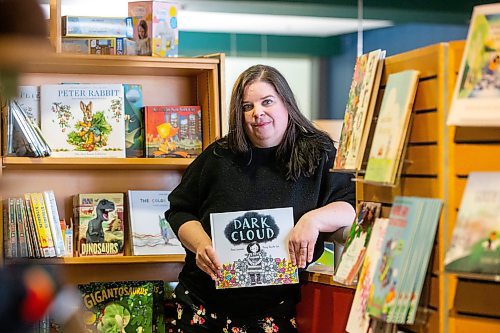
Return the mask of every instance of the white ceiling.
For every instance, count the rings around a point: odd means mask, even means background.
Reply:
[[[190,1],[178,1],[179,5],[178,21],[180,31],[214,32],[277,35],[310,36],[323,37],[354,32],[358,31],[359,20],[355,19],[296,15],[273,15],[257,13],[249,13],[252,9],[248,5],[244,6],[238,2]],[[63,0],[61,7],[62,15],[97,16],[127,16],[129,0]],[[392,21],[381,20],[363,20],[361,26],[363,30],[392,26]],[[48,18],[49,5],[42,5]],[[223,12],[224,8],[230,8],[232,12]]]

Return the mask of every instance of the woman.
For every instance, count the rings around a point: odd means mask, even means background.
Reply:
[[[185,265],[179,276],[179,284],[175,292],[178,309],[177,332],[296,332],[295,307],[300,298],[300,285],[288,285],[216,290],[214,280],[221,265],[212,246],[210,235],[210,214],[215,213],[286,207],[293,207],[295,225],[289,237],[289,250],[292,262],[302,268],[320,256],[323,250],[323,234],[351,224],[355,216],[355,187],[351,180],[352,175],[329,172],[334,160],[336,150],[327,134],[317,129],[301,114],[291,90],[284,77],[273,67],[258,65],[249,68],[241,74],[234,85],[230,105],[229,134],[209,146],[187,169],[180,184],[170,195],[170,208],[165,215],[187,251]]]

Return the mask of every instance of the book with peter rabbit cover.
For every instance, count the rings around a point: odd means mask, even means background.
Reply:
[[[52,152],[52,157],[125,157],[125,127],[123,101],[124,97],[124,92],[122,84],[53,84],[41,86],[41,129]]]
[[[211,225],[212,244],[222,264],[222,268],[216,281],[216,288],[220,289],[289,284],[299,283],[297,266],[292,264],[288,248],[288,240],[290,232],[294,226],[293,207],[268,209],[219,213],[212,213],[210,217]]]

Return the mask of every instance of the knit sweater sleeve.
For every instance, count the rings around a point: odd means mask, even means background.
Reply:
[[[185,223],[192,220],[200,221],[200,214],[199,209],[202,203],[202,199],[200,195],[200,181],[203,176],[203,170],[206,163],[212,153],[213,153],[211,147],[208,147],[190,164],[183,175],[180,183],[169,195],[170,208],[165,213],[165,218],[170,224],[175,234],[178,236],[179,228]]]

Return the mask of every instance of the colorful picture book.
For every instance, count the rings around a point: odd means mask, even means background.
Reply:
[[[468,177],[467,182],[462,198],[450,245],[444,260],[446,270],[450,271],[476,274],[495,275],[500,275],[500,217],[498,213],[500,206],[500,172],[471,172]]]
[[[145,106],[144,110],[146,142],[145,146],[146,152],[146,156],[151,158],[166,157],[176,157],[193,158],[200,154],[202,150],[202,125],[201,110],[200,106]]]
[[[126,157],[144,157],[144,117],[142,105],[143,104],[142,97],[142,86],[138,84],[124,84],[124,94],[125,130],[126,152]]]
[[[334,164],[334,169],[338,171],[350,171],[359,170],[361,166],[371,124],[383,67],[383,61],[386,52],[379,49],[357,57],[352,81],[348,97],[338,149]]]
[[[125,126],[123,104],[124,93],[122,84],[59,84],[55,85],[41,85],[41,129],[52,151],[52,157],[125,157]]]
[[[165,213],[170,207],[168,196],[171,191],[145,191],[129,190],[128,194],[130,230],[132,245],[132,253],[135,255],[149,255],[172,254],[186,254],[184,249],[174,233],[169,223],[165,218]]]
[[[346,328],[346,331],[350,333],[366,333],[370,323],[370,318],[366,308],[370,292],[372,289],[373,281],[376,275],[376,265],[378,260],[382,254],[384,236],[390,219],[384,218],[377,218],[373,224],[372,233],[367,246],[366,254],[363,261],[358,282],[350,311]]]
[[[447,125],[466,126],[500,126],[500,118],[498,114],[500,107],[500,27],[500,3],[475,6],[473,11],[461,64],[447,121]]]
[[[380,217],[381,209],[381,203],[371,202],[361,202],[359,206],[359,210],[356,218],[351,227],[350,232],[343,249],[339,264],[334,277],[334,281],[348,285],[354,284],[364,258],[371,233],[373,224],[376,218]]]
[[[414,100],[418,83],[419,72],[414,70],[408,70],[389,75],[385,89],[379,114],[374,133],[370,151],[364,180],[380,183],[394,184],[402,161],[404,148],[407,139]]]
[[[298,283],[298,267],[292,264],[288,250],[288,240],[289,234],[294,225],[293,208],[281,208],[246,211],[241,211],[211,214],[211,233],[213,246],[223,266],[215,284],[217,289],[290,284]]]
[[[124,251],[124,193],[93,193],[91,194],[78,194],[73,197],[73,205],[75,222],[78,228],[77,245],[78,256],[114,255],[123,255]]]
[[[369,295],[367,306],[368,311],[371,316],[390,323],[412,323],[415,317],[408,317],[410,312],[416,311],[432,247],[441,209],[441,201],[437,199],[410,197],[401,197],[397,196],[394,201],[389,218],[389,224],[382,243],[382,252],[380,257],[376,258],[376,272],[372,282],[372,290]]]
[[[117,282],[94,282],[77,285],[82,297],[82,309],[83,321],[88,332],[114,332],[135,333],[139,332],[146,333],[165,332],[164,323],[163,307],[164,299],[164,290],[163,281],[121,281]]]

